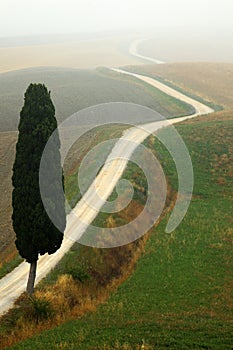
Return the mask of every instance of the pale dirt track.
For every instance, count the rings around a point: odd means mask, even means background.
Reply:
[[[61,259],[64,255],[71,247],[75,241],[79,239],[89,225],[97,215],[103,204],[103,201],[109,197],[118,181],[121,177],[128,161],[120,158],[123,154],[128,160],[136,148],[138,144],[144,141],[149,134],[163,127],[203,114],[207,114],[214,111],[210,108],[200,103],[151,78],[127,72],[122,70],[113,69],[120,74],[128,74],[142,80],[168,94],[190,104],[196,109],[196,113],[191,116],[171,119],[168,121],[160,121],[135,127],[128,129],[114,147],[105,164],[101,171],[82,199],[67,217],[67,226],[64,239],[61,248],[54,254],[50,256],[47,254],[39,258],[36,282],[37,283],[48,274]],[[14,302],[25,290],[28,274],[29,264],[24,262],[10,273],[0,280],[0,314],[2,314],[12,307]],[[127,139],[129,143],[129,147],[125,147]],[[96,189],[101,197],[98,197]]]
[[[192,118],[198,115],[207,114],[214,112],[215,111],[211,108],[185,95],[166,85],[152,78],[145,76],[133,73],[119,69],[115,69],[113,70],[119,73],[129,75],[141,80],[160,90],[165,93],[173,97],[191,105],[195,108],[196,112],[196,113],[191,116]]]
[[[165,62],[154,58],[143,55],[141,55],[138,51],[138,45],[146,39],[137,39],[139,40],[134,40],[130,46],[129,51],[131,55],[136,57],[140,59],[142,59],[148,61],[152,63],[160,64],[164,64]]]

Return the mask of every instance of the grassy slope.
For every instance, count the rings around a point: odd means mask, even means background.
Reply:
[[[37,82],[42,81],[52,90],[52,96],[56,109],[57,117],[59,121],[64,119],[76,111],[86,107],[100,103],[116,101],[121,101],[139,103],[154,109],[167,116],[171,116],[189,113],[191,112],[191,108],[161,93],[155,89],[152,90],[134,79],[120,77],[106,69],[102,69],[98,71],[87,71],[66,69],[48,68],[49,69],[31,69],[8,73],[0,75],[0,102],[1,106],[0,115],[0,130],[16,130],[18,121],[17,116],[23,104],[23,94],[29,83],[33,81]],[[0,265],[10,260],[15,256],[14,240],[15,238],[11,225],[11,171],[14,159],[15,144],[17,137],[16,132],[0,132],[0,191],[1,195],[0,208]],[[9,269],[6,265],[0,272],[0,277],[4,275]]]
[[[177,126],[184,139],[192,157],[195,176],[195,185],[192,202],[188,213],[179,228],[171,234],[164,234],[165,220],[155,229],[148,242],[144,253],[138,262],[135,273],[123,283],[115,294],[95,312],[87,315],[80,319],[65,324],[15,346],[14,349],[39,349],[48,347],[52,349],[140,349],[143,338],[146,345],[145,349],[153,348],[164,349],[232,349],[232,310],[233,306],[232,293],[233,280],[232,271],[232,197],[233,151],[232,147],[233,125],[233,116],[222,113],[215,118],[206,117]],[[166,172],[174,187],[173,162],[157,141],[154,148],[164,157],[160,160],[166,164]]]
[[[232,92],[233,80],[233,64],[229,63],[171,63],[173,64],[157,65],[151,65],[132,67],[134,71],[149,75],[154,77],[158,77],[164,79],[165,83],[171,83],[180,88],[207,101],[210,101],[222,106],[226,109],[233,109],[233,96]]]

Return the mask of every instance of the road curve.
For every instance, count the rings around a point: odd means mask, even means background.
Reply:
[[[192,118],[198,115],[208,114],[214,112],[214,110],[206,105],[190,97],[189,97],[182,93],[164,84],[153,78],[152,78],[138,74],[129,72],[121,69],[113,68],[112,70],[118,73],[127,75],[132,76],[140,80],[145,82],[150,85],[169,95],[186,103],[192,105],[195,109],[196,113],[191,115],[190,118]]]
[[[172,96],[190,104],[195,108],[196,113],[190,116],[155,122],[142,125],[128,129],[115,145],[107,159],[104,166],[84,196],[72,211],[67,217],[67,225],[63,242],[61,247],[55,254],[51,255],[45,254],[39,258],[37,273],[36,284],[49,273],[71,247],[75,241],[79,239],[85,231],[88,226],[94,219],[103,205],[103,201],[107,200],[121,176],[127,164],[126,160],[120,158],[123,152],[124,156],[129,159],[136,148],[150,134],[165,126],[189,119],[201,114],[207,114],[213,112],[211,108],[182,94],[171,88],[151,78],[117,69],[112,69],[120,74],[127,74],[135,77],[151,85]],[[23,262],[10,273],[0,280],[0,315],[9,310],[13,305],[15,300],[25,291],[29,268],[29,264]],[[129,146],[125,147],[128,141]]]
[[[134,56],[136,57],[152,63],[159,64],[164,64],[165,62],[154,58],[143,55],[138,53],[138,45],[142,42],[148,39],[137,39],[132,42],[129,49],[129,53]]]

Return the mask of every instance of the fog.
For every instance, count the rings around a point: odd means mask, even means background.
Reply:
[[[117,30],[131,30],[135,28],[142,30],[150,28],[179,27],[195,27],[195,30],[213,30],[233,32],[232,16],[233,12],[233,4],[232,0],[124,0],[68,0],[64,1],[54,0],[42,0],[38,1],[26,0],[9,0],[5,1],[1,1],[0,10],[0,37],[19,36],[25,36],[47,34],[57,34],[106,31]]]
[[[42,65],[77,66],[70,59],[64,58],[64,51],[74,60],[79,62],[78,67],[83,68],[95,67],[99,65],[126,65],[136,62],[126,59],[130,42],[136,39],[147,39],[138,48],[144,54],[166,62],[189,61],[206,61],[233,62],[233,47],[232,43],[233,31],[233,0],[227,0],[97,0],[69,0],[65,1],[45,0],[36,1],[26,0],[10,0],[0,3],[0,42],[1,56],[0,72],[30,66]],[[32,45],[40,45],[42,50],[38,53],[32,49],[24,52],[10,51],[10,47],[28,47]],[[67,44],[70,43],[70,47],[55,47],[54,44]],[[114,55],[114,60],[107,62],[103,58],[110,57]],[[100,45],[98,39],[107,39],[105,44]],[[125,58],[117,57],[116,52],[123,54]],[[46,45],[53,44],[53,49],[48,49]],[[110,43],[108,38],[119,41]],[[85,53],[85,57],[80,58],[81,53]],[[85,41],[85,46],[78,44]],[[94,57],[90,63],[89,57]],[[88,39],[90,43],[88,48]]]

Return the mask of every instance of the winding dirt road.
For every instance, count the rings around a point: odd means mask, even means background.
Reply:
[[[171,119],[167,121],[160,121],[138,126],[128,129],[115,145],[104,166],[84,196],[67,218],[67,226],[64,239],[61,248],[53,255],[44,255],[39,258],[37,273],[36,284],[49,273],[71,247],[75,241],[79,239],[85,231],[88,226],[94,219],[103,205],[103,201],[107,200],[121,176],[127,164],[126,160],[119,158],[123,154],[128,160],[136,148],[138,144],[144,141],[147,136],[165,126],[192,118],[198,115],[211,113],[213,110],[207,106],[186,96],[167,86],[151,78],[118,69],[113,69],[120,74],[128,74],[147,83],[171,96],[190,104],[195,108],[196,113],[191,116]],[[0,280],[0,315],[4,313],[12,307],[16,299],[25,291],[29,268],[29,264],[23,262],[10,273]],[[130,147],[125,147],[127,141]]]
[[[197,101],[192,98],[187,96],[180,92],[152,78],[138,74],[129,72],[121,69],[112,69],[116,72],[127,75],[132,76],[149,84],[150,85],[171,96],[182,101],[191,105],[195,108],[196,113],[190,116],[192,118],[198,115],[208,114],[214,112],[214,110],[200,102]]]

